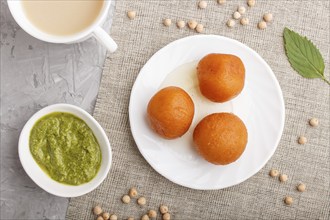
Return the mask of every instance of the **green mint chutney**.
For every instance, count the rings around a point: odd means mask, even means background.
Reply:
[[[30,150],[35,160],[42,169],[53,179],[61,183],[72,185],[79,185],[88,182],[95,177],[100,167],[102,157],[100,147],[92,131],[84,121],[77,117],[71,114],[62,112],[55,112],[47,115],[38,120],[33,127],[30,134],[29,143]]]

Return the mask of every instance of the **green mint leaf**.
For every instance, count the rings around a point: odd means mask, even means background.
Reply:
[[[294,70],[295,70],[302,76],[306,78],[320,78],[327,82],[330,85],[329,81],[325,79],[324,75],[324,71],[325,67],[324,60],[321,54],[314,44],[309,40],[306,37],[302,36],[295,32],[285,27],[284,32],[284,38],[286,54],[290,63]]]

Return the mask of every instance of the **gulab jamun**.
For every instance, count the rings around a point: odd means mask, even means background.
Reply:
[[[241,59],[235,55],[227,54],[208,54],[200,60],[197,67],[197,71],[199,83],[199,87],[201,92],[205,97],[214,102],[218,102],[222,103],[230,100],[237,96],[243,89],[245,80],[245,68],[243,63]]]
[[[153,96],[149,102],[147,109],[147,117],[150,125],[153,130],[161,136],[167,139],[173,139],[181,136],[185,134],[189,128],[192,122],[194,115],[194,105],[193,101],[189,95],[182,89],[178,87],[171,86],[162,89]]]
[[[199,154],[206,160],[211,163],[218,165],[224,165],[229,164],[237,160],[241,156],[245,149],[248,139],[248,133],[246,128],[244,124],[241,119],[237,116],[231,113],[215,113],[207,116],[200,121],[194,130],[193,136],[193,140],[196,148]]]

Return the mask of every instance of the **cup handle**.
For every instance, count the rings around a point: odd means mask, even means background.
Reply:
[[[117,51],[116,50],[118,46],[115,42],[105,30],[100,27],[96,27],[93,33],[96,39],[102,44],[111,52]]]

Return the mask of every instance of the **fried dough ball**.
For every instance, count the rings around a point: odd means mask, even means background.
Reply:
[[[224,165],[229,164],[237,160],[241,156],[245,149],[248,139],[248,135],[247,130],[244,124],[239,117],[233,114],[229,113],[215,113],[207,116],[200,121],[196,127],[193,134],[193,139],[197,150],[200,155],[206,160],[216,165]]]
[[[157,133],[164,138],[169,139],[173,139],[181,136],[185,134],[189,128],[192,122],[194,115],[194,104],[190,96],[182,89],[178,87],[171,86],[162,89],[153,96],[149,102],[147,109],[147,117],[150,125],[153,130]]]
[[[201,92],[205,97],[214,102],[218,102],[222,103],[230,100],[237,96],[242,90],[244,86],[245,76],[245,68],[243,63],[240,58],[234,55],[226,54],[208,54],[200,60],[198,64],[197,71],[199,83],[199,87]]]

